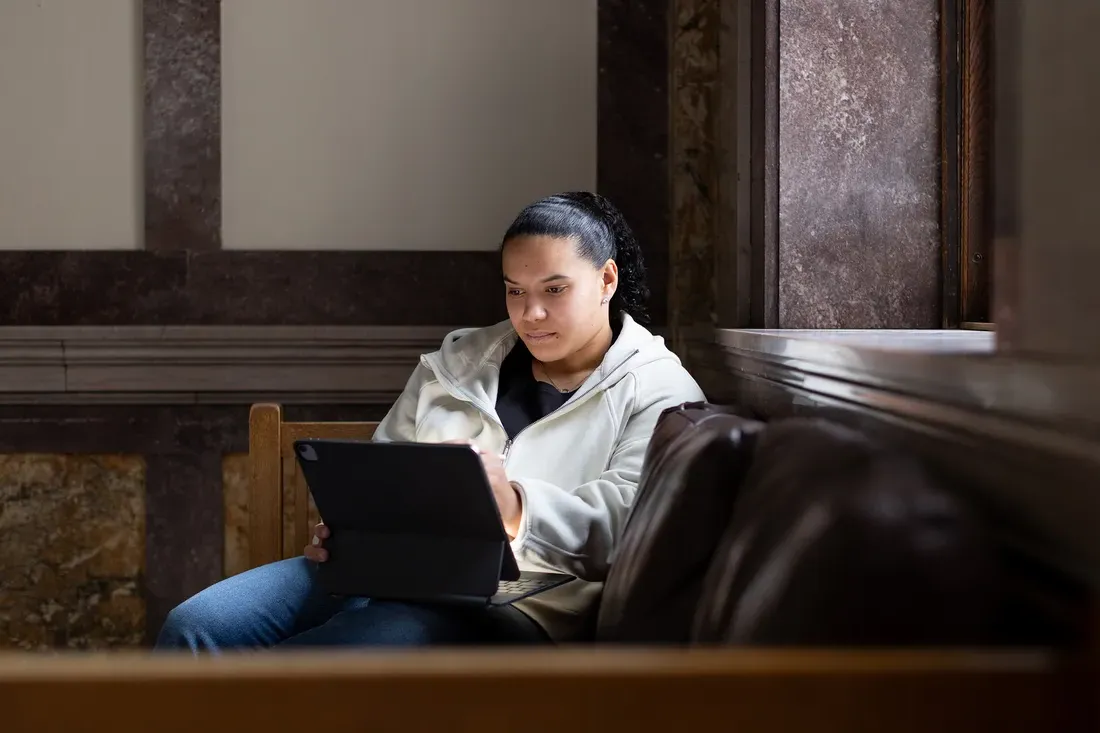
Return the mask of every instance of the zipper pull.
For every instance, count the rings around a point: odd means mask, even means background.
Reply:
[[[507,461],[511,449],[512,443],[512,439],[508,439],[505,444],[503,449],[502,456],[503,461]]]

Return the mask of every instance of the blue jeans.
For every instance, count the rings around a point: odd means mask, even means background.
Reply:
[[[514,607],[470,607],[375,601],[364,598],[339,598],[326,595],[315,583],[316,566],[302,556],[262,566],[224,580],[191,597],[170,612],[155,644],[158,649],[181,648],[214,653],[222,649],[300,646],[397,646],[526,644],[549,643],[546,634],[535,622]]]

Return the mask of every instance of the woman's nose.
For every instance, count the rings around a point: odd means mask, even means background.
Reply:
[[[529,300],[525,307],[524,314],[524,320],[531,322],[536,322],[544,319],[546,314],[545,310],[539,303]]]

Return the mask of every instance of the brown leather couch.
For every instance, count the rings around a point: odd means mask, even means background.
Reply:
[[[695,402],[665,412],[651,441],[636,501],[606,582],[595,634],[599,641],[656,644],[866,645],[981,644],[995,639],[1002,578],[997,547],[977,513],[939,485],[915,459],[854,430],[819,419],[790,419],[766,423],[727,407]]]

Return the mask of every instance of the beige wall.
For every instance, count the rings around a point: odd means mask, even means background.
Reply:
[[[223,72],[223,246],[244,249],[492,249],[518,209],[534,198],[563,189],[595,187],[596,168],[597,0],[236,0],[222,4]]]
[[[0,249],[127,249],[141,246],[141,134],[140,47],[139,0],[0,0]]]
[[[534,198],[562,189],[596,186],[597,0],[235,0],[222,4],[223,122],[223,240],[228,249],[492,249],[517,209]],[[0,249],[102,249],[142,247],[142,116],[140,0],[0,0]]]

